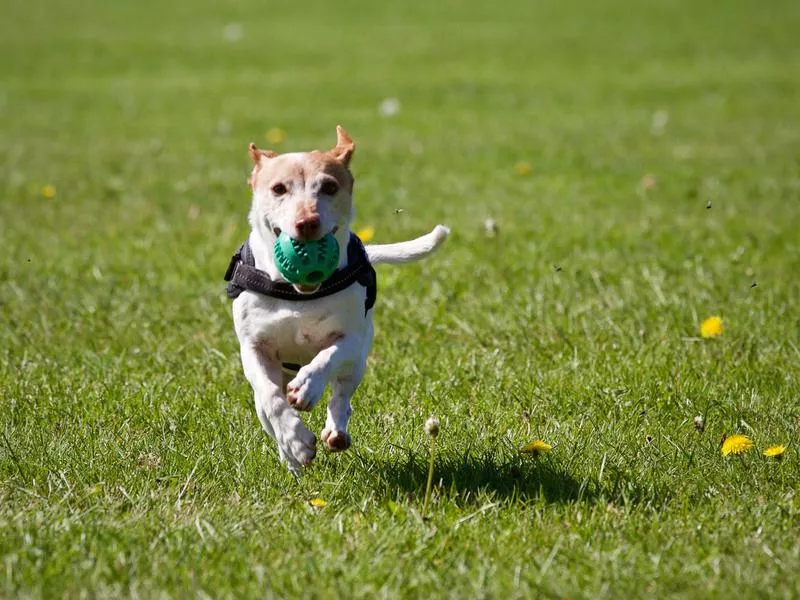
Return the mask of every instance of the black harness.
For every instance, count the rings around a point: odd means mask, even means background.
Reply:
[[[375,304],[377,293],[376,273],[369,261],[364,246],[356,234],[352,233],[347,247],[348,263],[346,267],[338,270],[320,286],[318,290],[309,294],[300,293],[289,283],[273,281],[266,272],[256,268],[253,254],[248,241],[242,244],[232,258],[223,279],[228,282],[227,293],[230,298],[235,299],[245,290],[279,299],[293,301],[309,301],[329,296],[345,289],[354,283],[358,283],[366,288],[365,315]]]

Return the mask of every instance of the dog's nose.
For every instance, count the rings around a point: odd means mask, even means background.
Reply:
[[[295,225],[299,235],[301,238],[306,240],[315,238],[319,232],[320,226],[320,217],[314,214],[313,216],[305,217],[296,221]]]

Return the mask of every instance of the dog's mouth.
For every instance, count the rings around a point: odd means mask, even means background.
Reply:
[[[292,284],[296,291],[302,294],[312,294],[316,292],[321,286],[321,284],[311,286],[296,284]]]

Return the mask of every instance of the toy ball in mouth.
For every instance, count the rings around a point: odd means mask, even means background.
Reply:
[[[335,272],[339,262],[339,244],[331,232],[319,240],[306,242],[293,239],[282,231],[274,243],[274,254],[278,270],[290,283],[305,286],[316,286],[324,282]]]

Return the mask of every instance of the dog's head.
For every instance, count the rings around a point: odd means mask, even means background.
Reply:
[[[349,169],[349,164],[355,149],[355,144],[343,128],[337,126],[337,142],[334,148],[325,152],[318,151],[278,154],[268,150],[260,150],[250,143],[249,152],[254,164],[249,181],[253,191],[253,203],[250,215],[251,225],[270,246],[281,232],[286,232],[290,237],[302,241],[318,240],[331,232],[346,243],[353,214],[352,196],[354,179]]]

